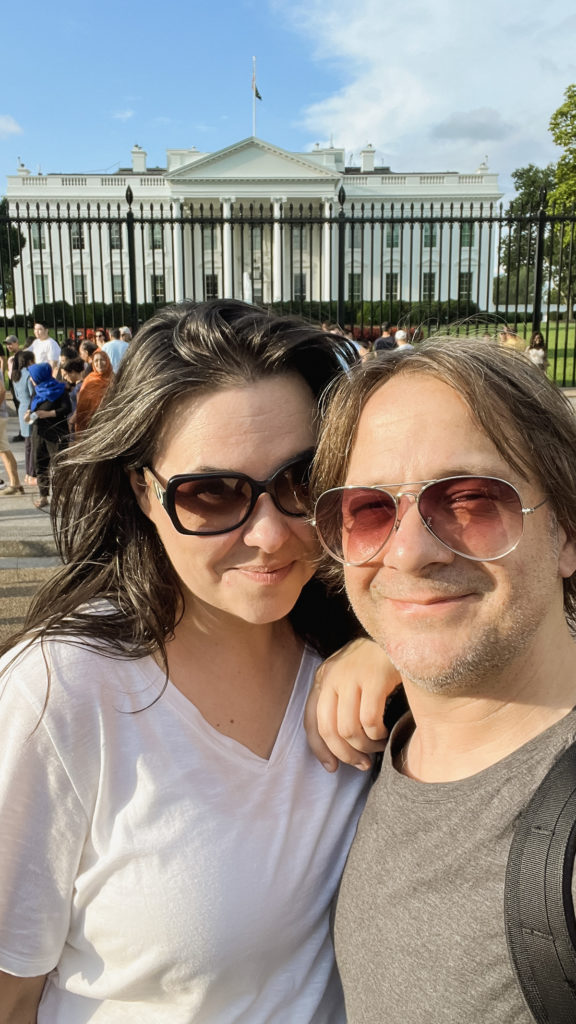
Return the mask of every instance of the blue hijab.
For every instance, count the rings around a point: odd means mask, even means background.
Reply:
[[[35,393],[30,405],[31,410],[34,411],[39,404],[45,401],[56,402],[66,390],[66,383],[56,380],[52,375],[52,368],[50,363],[46,362],[36,364],[32,364],[28,368],[30,375],[36,386]]]

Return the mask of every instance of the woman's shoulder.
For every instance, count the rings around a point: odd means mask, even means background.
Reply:
[[[30,636],[24,638],[0,658],[0,702],[10,691],[16,692],[36,710],[57,714],[60,709],[65,709],[67,714],[72,714],[74,709],[84,715],[93,712],[99,715],[104,707],[113,706],[130,710],[150,702],[156,695],[158,669],[150,657],[131,659],[102,645],[99,649],[94,637],[62,634],[48,637]]]

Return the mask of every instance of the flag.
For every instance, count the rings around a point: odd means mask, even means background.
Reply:
[[[263,99],[256,85],[256,81],[255,70],[253,70],[252,81],[252,90],[256,99],[261,100]]]

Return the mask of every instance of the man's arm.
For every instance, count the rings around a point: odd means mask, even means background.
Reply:
[[[38,1007],[45,981],[45,976],[26,978],[17,977],[0,971],[0,1024],[36,1024]]]

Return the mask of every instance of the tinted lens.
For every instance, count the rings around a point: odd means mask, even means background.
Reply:
[[[200,533],[205,532],[216,532],[233,528],[239,524],[247,513],[251,499],[251,487],[247,481],[234,477],[216,476],[193,480],[184,481],[177,486],[174,493],[174,509],[180,524],[184,529]]]
[[[310,459],[306,458],[293,463],[279,471],[272,481],[272,492],[278,508],[285,513],[292,515],[305,515],[310,509],[309,494],[309,485]]]
[[[322,494],[316,505],[315,514],[316,527],[321,541],[330,553],[339,560],[348,563],[361,564],[370,560],[383,546],[391,533],[396,517],[396,508],[393,498],[387,492],[371,488],[354,487],[350,488],[337,488]]]
[[[455,477],[432,484],[423,490],[419,502],[419,507],[422,517],[433,534],[456,553],[481,560],[500,557],[512,550],[519,540],[523,531],[522,501],[513,486],[504,481],[483,477]]]

